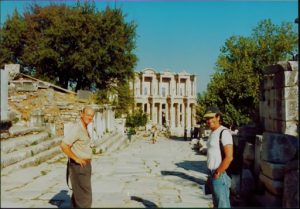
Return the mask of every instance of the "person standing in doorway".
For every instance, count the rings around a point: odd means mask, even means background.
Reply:
[[[211,130],[207,143],[207,164],[211,180],[211,184],[213,200],[214,207],[221,208],[230,208],[230,192],[231,180],[229,176],[227,175],[226,170],[229,166],[233,159],[233,141],[232,136],[230,130],[225,127],[221,124],[221,113],[217,106],[209,107],[204,115],[207,125]],[[224,153],[224,157],[222,157],[222,152]]]
[[[92,204],[91,174],[92,168],[91,169],[92,147],[92,141],[89,135],[87,128],[88,124],[92,122],[95,112],[91,107],[87,106],[83,108],[80,114],[80,119],[77,123],[76,122],[69,133],[63,138],[60,146],[62,150],[68,157],[68,162],[67,171],[70,175],[71,184],[72,188],[72,195],[71,199],[73,207],[78,208],[90,208]],[[67,177],[68,180],[68,174]]]

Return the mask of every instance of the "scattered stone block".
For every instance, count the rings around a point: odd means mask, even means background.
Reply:
[[[297,152],[298,148],[298,140],[296,137],[288,135],[268,132],[264,132],[263,134],[262,149],[261,155],[262,159],[269,162],[278,163],[285,163],[293,159],[295,156]]]
[[[91,91],[83,90],[78,90],[77,93],[77,98],[80,100],[89,100],[92,95],[92,92]]]
[[[285,164],[278,164],[272,163],[262,160],[261,161],[261,169],[263,174],[268,177],[274,180],[283,180],[284,176],[284,174]]]
[[[30,115],[30,125],[31,127],[38,126],[43,126],[44,124],[44,114],[43,110],[39,109],[35,109],[37,110],[33,110]]]
[[[254,150],[254,145],[250,143],[246,142],[243,154],[243,159],[246,160],[253,161],[255,157]]]
[[[262,135],[256,135],[255,147],[255,151],[254,166],[254,173],[257,177],[259,174],[260,170],[261,156],[262,146],[262,142],[263,138]]]
[[[266,176],[262,173],[260,173],[259,178],[261,181],[265,186],[268,191],[275,195],[282,195],[283,193],[283,181],[274,180]]]
[[[190,145],[191,143],[191,148],[194,149],[199,149],[199,140],[197,139],[192,139]]]
[[[9,75],[9,79],[11,80],[15,78],[20,72],[20,64],[5,64],[5,70],[8,71]]]

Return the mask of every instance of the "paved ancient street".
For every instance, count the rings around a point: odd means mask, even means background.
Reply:
[[[160,138],[156,144],[151,144],[148,138],[141,137],[133,142],[127,147],[117,152],[107,155],[99,155],[94,158],[92,162],[93,170],[92,175],[93,207],[136,207],[140,208],[151,207],[190,207],[205,208],[210,207],[212,201],[210,196],[205,196],[201,187],[204,183],[206,178],[206,156],[199,155],[190,148],[190,141],[184,141],[180,139],[172,139]],[[33,208],[37,207],[66,208],[70,206],[70,192],[66,184],[66,158],[62,160],[52,160],[51,162],[43,163],[38,166],[25,169],[8,176],[1,176],[1,208],[14,207],[26,207]]]

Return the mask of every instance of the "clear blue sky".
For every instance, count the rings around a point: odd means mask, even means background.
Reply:
[[[163,71],[168,69],[174,72],[180,72],[184,70],[192,74],[196,74],[198,79],[197,92],[204,92],[210,80],[210,76],[215,72],[215,64],[221,48],[229,37],[235,35],[250,36],[253,29],[259,21],[270,18],[274,24],[280,25],[283,21],[288,22],[293,22],[298,15],[298,2],[295,0],[273,1],[268,0],[246,1],[196,1],[136,1],[104,1],[94,0],[98,9],[103,9],[107,5],[116,6],[122,9],[126,15],[126,20],[137,22],[137,47],[135,51],[139,59],[135,70],[140,71],[146,68],[153,68],[158,71]],[[41,0],[29,1],[9,1],[1,0],[1,25],[5,20],[7,15],[11,14],[16,7],[19,12],[23,12],[24,8],[34,2],[43,5],[47,5],[50,1]],[[61,0],[51,2],[61,2],[73,5],[74,1]],[[299,27],[296,23],[294,27]]]

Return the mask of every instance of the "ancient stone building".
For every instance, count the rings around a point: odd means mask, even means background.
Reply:
[[[147,68],[140,72],[136,72],[134,81],[131,86],[134,93],[136,107],[141,109],[147,113],[152,123],[156,124],[160,127],[169,127],[172,135],[183,136],[185,127],[188,133],[191,128],[195,125],[196,90],[196,76],[186,72],[174,73],[168,71],[162,72],[157,72],[153,69]]]

